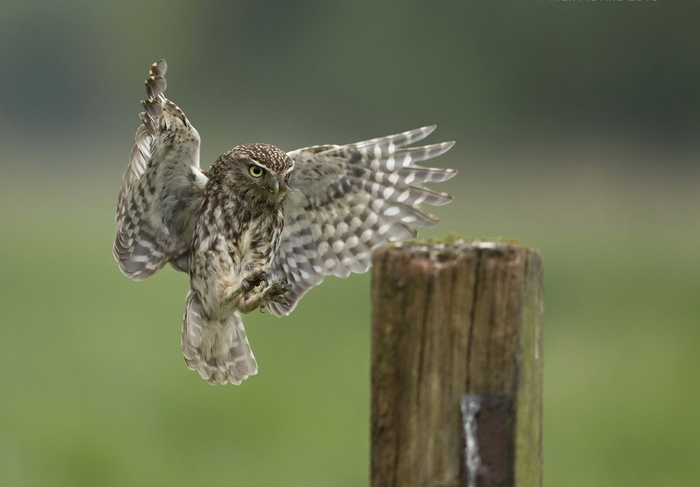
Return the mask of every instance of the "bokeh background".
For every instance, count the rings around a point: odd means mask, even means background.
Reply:
[[[292,316],[282,319],[255,313],[246,318],[249,332],[261,373],[238,387],[211,387],[184,366],[178,342],[187,278],[169,268],[142,284],[123,278],[111,256],[116,195],[135,133],[148,66],[162,56],[170,62],[168,96],[182,107],[203,136],[202,165],[239,142],[265,141],[289,150],[318,143],[346,143],[436,123],[440,127],[428,141],[457,140],[456,146],[435,164],[460,169],[459,176],[443,186],[456,196],[453,205],[436,209],[442,223],[424,237],[454,232],[470,237],[514,237],[542,252],[545,268],[545,486],[688,486],[700,482],[700,326],[700,167],[700,66],[699,3],[669,1],[356,1],[352,2],[268,1],[0,1],[0,486],[290,485],[357,486],[369,483],[369,275],[329,280],[306,296]]]

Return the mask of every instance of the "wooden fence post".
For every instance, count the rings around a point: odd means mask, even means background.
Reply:
[[[542,340],[542,267],[539,253],[513,242],[473,241],[458,240],[444,244],[424,244],[413,242],[382,247],[374,253],[372,280],[371,487],[430,487],[541,486]]]

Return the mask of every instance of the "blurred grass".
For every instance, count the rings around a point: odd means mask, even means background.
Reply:
[[[0,345],[0,486],[256,485],[367,486],[369,449],[369,275],[343,280],[331,278],[310,293],[291,316],[282,320],[254,312],[245,321],[260,367],[260,374],[238,387],[211,387],[185,366],[180,353],[180,325],[187,278],[169,269],[140,284],[122,277],[110,255],[117,178],[87,186],[81,180],[56,177],[38,186],[22,173],[2,190],[0,308],[4,312]],[[458,197],[452,206],[437,210],[444,222],[429,236],[454,231],[471,236],[513,236],[542,251],[545,267],[545,486],[690,485],[700,477],[700,422],[697,417],[700,320],[697,244],[699,240],[697,183],[590,171],[546,175],[478,172],[493,165],[480,161],[450,188]]]

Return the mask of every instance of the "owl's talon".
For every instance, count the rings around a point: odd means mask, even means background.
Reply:
[[[292,289],[292,286],[285,281],[277,281],[272,284],[264,291],[264,295],[261,300],[260,310],[261,310],[267,306],[271,302],[275,302],[285,306],[289,306],[289,303],[283,295]]]
[[[274,296],[281,296],[292,289],[292,286],[285,281],[277,281],[270,286],[268,293],[270,293]]]
[[[241,286],[246,293],[263,283],[267,284],[269,281],[269,276],[267,272],[260,270],[253,273],[243,280]]]

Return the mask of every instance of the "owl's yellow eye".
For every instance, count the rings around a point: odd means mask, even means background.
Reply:
[[[257,178],[261,177],[264,174],[264,170],[260,167],[255,165],[250,165],[249,168],[249,174],[254,177]]]

